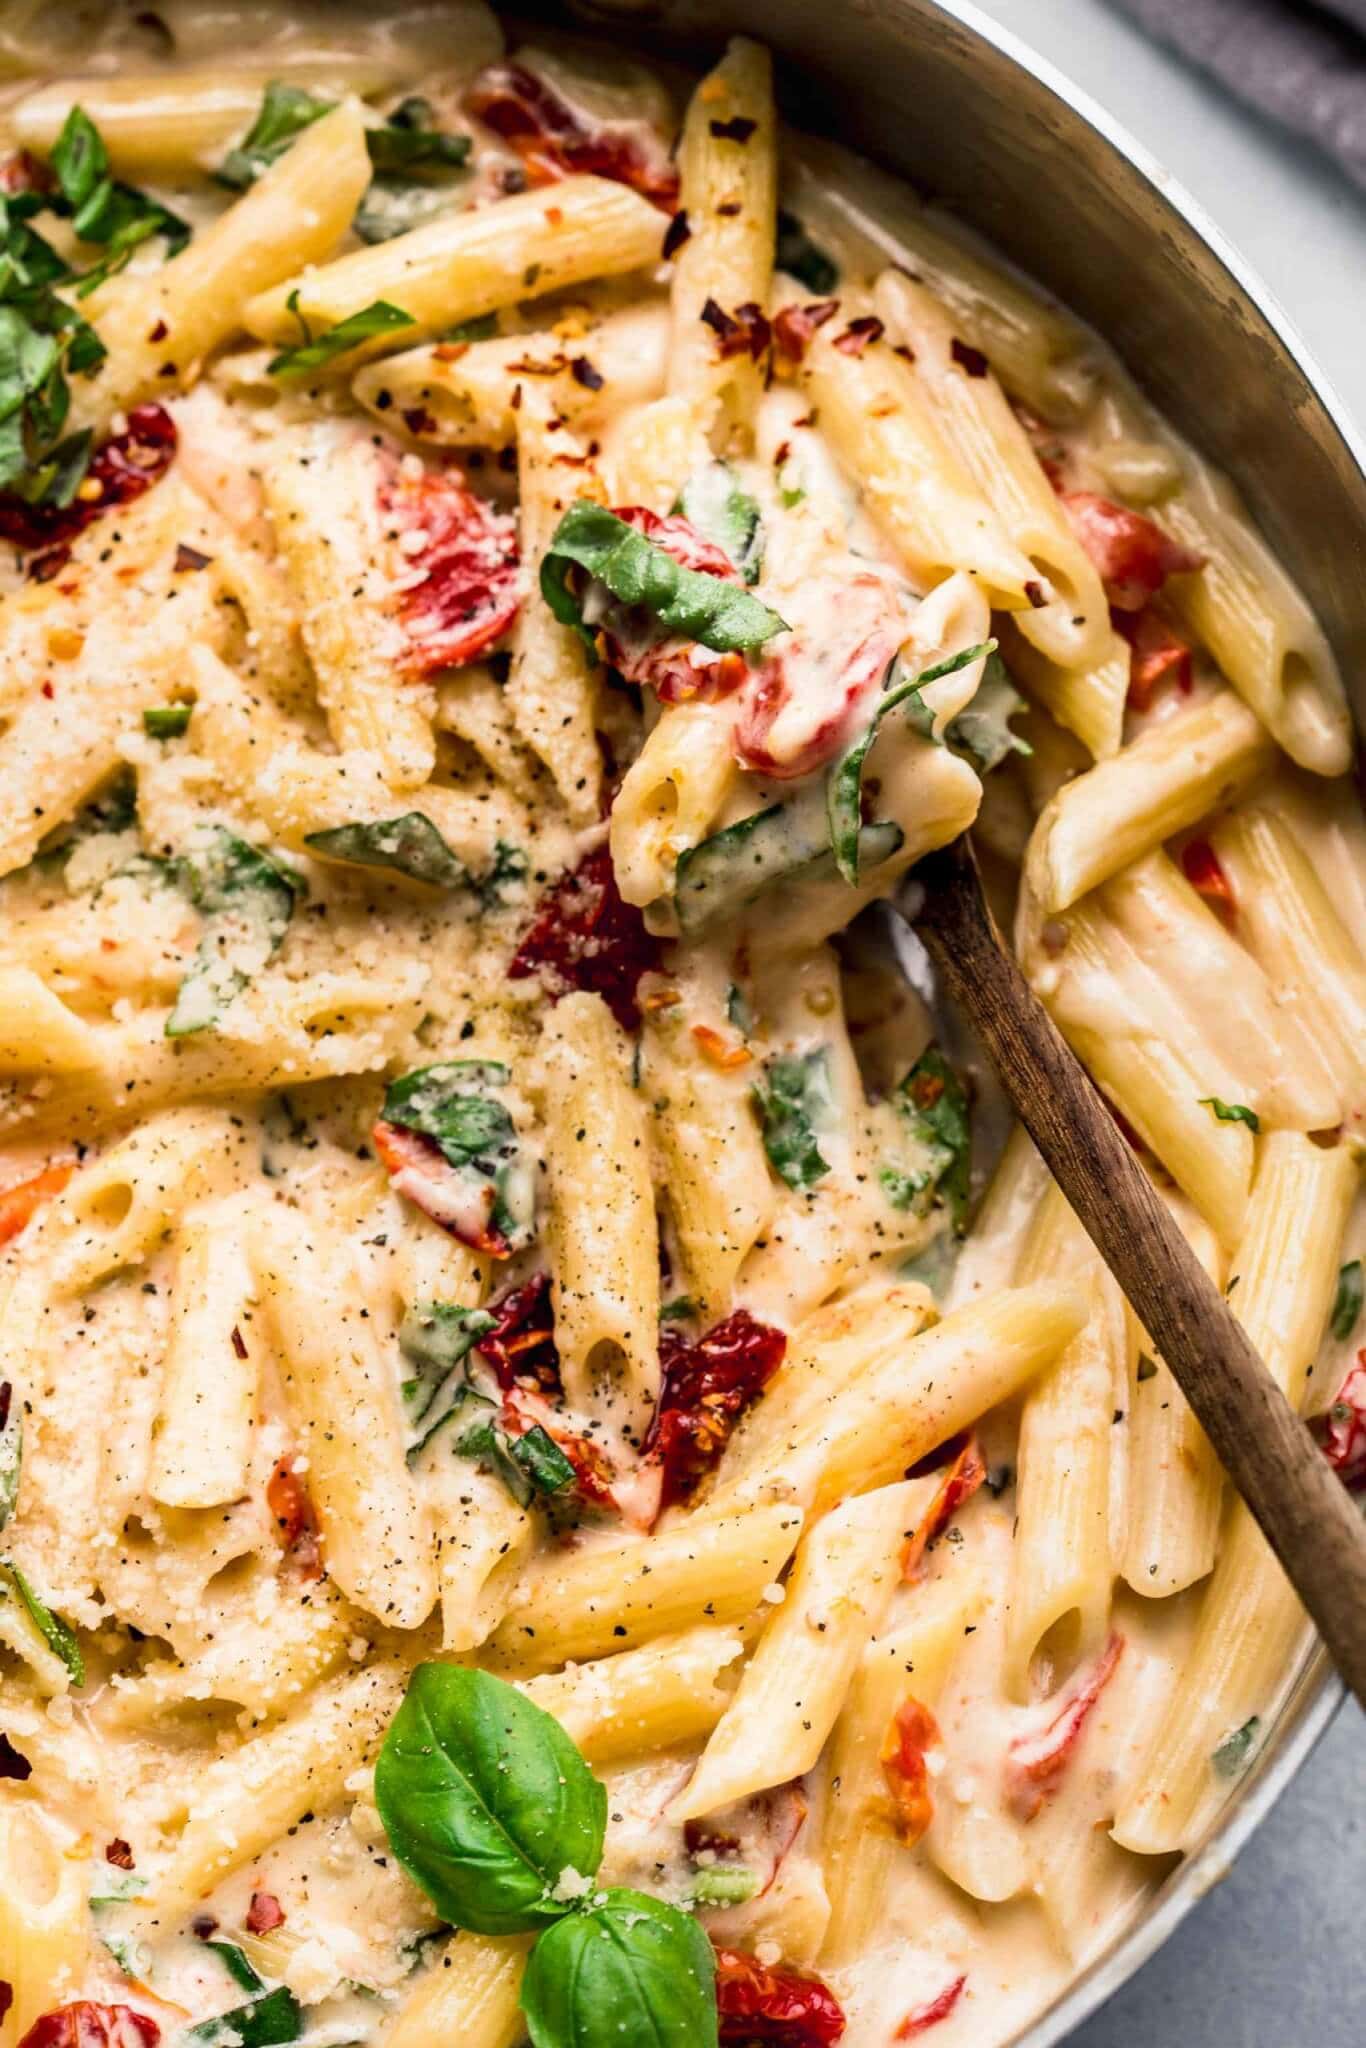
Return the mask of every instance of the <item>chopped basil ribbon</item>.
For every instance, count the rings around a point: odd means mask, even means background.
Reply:
[[[538,1495],[551,1496],[571,1486],[577,1477],[573,1465],[544,1427],[537,1425],[514,1438],[493,1417],[493,1404],[470,1389],[462,1397],[489,1411],[482,1420],[476,1422],[455,1439],[456,1454],[485,1466],[500,1480],[516,1503],[525,1509]]]
[[[1363,1303],[1363,1268],[1361,1259],[1354,1259],[1340,1268],[1336,1295],[1331,1318],[1331,1330],[1336,1340],[1343,1341],[1350,1337],[1359,1319]],[[0,1482],[0,1496],[4,1487]]]
[[[968,647],[910,677],[901,677],[899,655],[889,664],[882,697],[878,700],[868,727],[832,768],[825,788],[830,841],[839,875],[852,886],[857,886],[861,870],[862,780],[865,761],[887,712],[906,704],[910,723],[925,737],[932,735],[933,715],[920,694],[926,685],[965,668],[995,647],[992,641]]]
[[[440,339],[450,342],[470,344],[496,338],[500,332],[497,312],[492,312],[462,321],[445,330]]]
[[[980,683],[971,700],[950,722],[944,737],[951,749],[966,755],[981,776],[991,771],[1013,752],[1028,758],[1033,750],[1029,743],[1011,729],[1009,720],[1026,707],[1026,700],[1015,687],[1009,671],[995,648],[988,655]]]
[[[651,2048],[716,2048],[718,2032],[712,1948],[693,1917],[639,1891],[595,1889],[608,1816],[605,1790],[559,1723],[506,1682],[471,1667],[426,1662],[415,1669],[375,1765],[375,1799],[393,1854],[447,1922],[480,1934],[537,1933],[523,1977],[520,2001],[533,2048],[620,2048],[623,2043],[649,2042]]]
[[[570,587],[570,571],[576,567],[604,586],[611,597],[627,607],[639,606],[651,614],[661,629],[720,652],[754,650],[788,625],[742,586],[706,572],[684,568],[666,551],[608,509],[581,498],[563,515],[541,564],[540,589],[554,616],[577,630],[591,651],[596,654],[595,627],[585,621],[583,603]]]
[[[11,1518],[17,1504],[22,1466],[22,1405],[11,1382],[0,1383],[0,1529],[4,1528]]]
[[[280,81],[270,81],[265,88],[262,105],[250,129],[224,159],[214,174],[216,181],[236,191],[245,191],[284,153],[301,132],[332,110],[334,102],[322,99],[303,88]]]
[[[7,1597],[4,1581],[7,1577],[24,1610],[48,1648],[64,1666],[74,1684],[79,1687],[85,1682],[83,1654],[74,1632],[37,1594],[21,1568],[10,1559],[0,1563],[0,1597]]]
[[[832,1128],[835,1120],[827,1050],[823,1047],[801,1054],[780,1056],[766,1063],[763,1081],[755,1085],[753,1096],[760,1115],[766,1152],[774,1169],[791,1188],[807,1191],[828,1173],[829,1165],[818,1147],[817,1131]]]
[[[499,1061],[445,1061],[405,1074],[388,1085],[381,1114],[384,1121],[411,1130],[431,1141],[477,1200],[487,1188],[493,1191],[486,1222],[510,1251],[524,1247],[534,1237],[535,1185],[533,1168],[522,1147],[510,1112],[497,1093],[511,1081],[510,1070]]]
[[[1219,1121],[1246,1125],[1256,1135],[1260,1130],[1260,1118],[1254,1110],[1244,1104],[1229,1104],[1216,1097],[1200,1098],[1201,1106],[1209,1106]]]
[[[469,1379],[464,1363],[480,1337],[494,1327],[494,1318],[484,1310],[463,1308],[441,1300],[413,1304],[399,1328],[399,1344],[404,1357],[416,1370],[401,1386],[406,1418],[413,1438],[407,1453],[410,1464],[471,1395],[481,1398]]]
[[[111,177],[107,150],[94,124],[79,106],[72,107],[51,153],[50,164],[58,183],[62,204],[56,210],[69,213],[73,231],[80,240],[106,247],[107,254],[96,264],[79,275],[76,296],[85,297],[102,281],[124,266],[140,243],[160,234],[165,239],[167,256],[175,255],[190,240],[190,226],[151,197]]]
[[[714,461],[690,478],[674,507],[698,533],[721,548],[748,585],[756,582],[761,572],[764,546],[759,504],[741,486],[732,468],[723,461]]]
[[[301,378],[323,369],[368,340],[415,324],[413,315],[386,301],[380,300],[348,316],[315,339],[298,306],[299,291],[297,287],[288,294],[286,305],[301,327],[304,338],[301,343],[274,356],[267,365],[268,374],[288,379]]]
[[[283,940],[298,895],[303,892],[303,880],[291,870],[224,828],[217,828],[201,847],[175,860],[175,875],[206,920],[195,962],[182,981],[164,1033],[171,1038],[187,1036],[218,1025],[230,1004],[275,954]]]
[[[204,1945],[215,1954],[238,1987],[254,1994],[266,1990],[266,1984],[242,1949],[232,1942],[208,1940]]]
[[[449,890],[467,881],[466,869],[429,818],[418,810],[391,819],[346,825],[306,834],[305,843],[310,850],[342,863],[388,869],[414,880]]]
[[[164,740],[184,734],[190,722],[193,705],[181,703],[144,709],[142,716],[143,727],[150,737]]]
[[[717,832],[680,856],[674,874],[674,906],[683,935],[694,938],[735,914],[779,882],[789,886],[835,878],[836,871],[820,792],[816,789],[814,805],[805,795],[771,806]],[[885,822],[861,827],[859,855],[861,869],[878,865],[898,851],[905,837],[897,824]]]
[[[384,125],[366,130],[366,143],[371,162],[377,172],[390,175],[419,169],[446,170],[464,168],[470,155],[473,140],[468,134],[443,132],[435,126],[432,104],[419,96],[409,96],[389,114]]]
[[[909,1070],[897,1087],[894,1102],[902,1128],[915,1156],[881,1168],[879,1179],[893,1208],[925,1213],[937,1195],[948,1207],[955,1232],[961,1232],[970,1192],[971,1133],[967,1093],[953,1068],[936,1047],[931,1044]]]
[[[303,2031],[303,2012],[293,1993],[284,1985],[247,2003],[188,2028],[179,2038],[182,2044],[194,2044],[194,2048],[269,2048],[299,2040]]]
[[[698,1305],[691,1296],[679,1296],[662,1305],[659,1311],[659,1320],[663,1322],[684,1321],[695,1319],[698,1313]]]
[[[777,242],[774,261],[776,268],[797,279],[817,298],[827,298],[837,289],[840,275],[838,267],[826,252],[810,239],[802,222],[795,216],[780,209],[777,216]]]
[[[1224,1737],[1211,1754],[1211,1764],[1217,1776],[1227,1780],[1240,1776],[1249,1763],[1259,1735],[1261,1724],[1260,1717],[1255,1715]]]

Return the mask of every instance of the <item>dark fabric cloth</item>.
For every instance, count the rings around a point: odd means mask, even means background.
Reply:
[[[1308,139],[1331,155],[1354,182],[1366,189],[1366,0],[1325,0],[1322,6],[1308,7],[1291,0],[1111,0],[1144,29],[1281,125]]]

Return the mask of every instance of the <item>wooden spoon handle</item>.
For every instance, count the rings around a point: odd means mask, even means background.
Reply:
[[[1366,1522],[1276,1384],[1139,1165],[1082,1066],[1070,1051],[1003,944],[986,904],[970,845],[962,837],[920,863],[914,874],[926,896],[913,918],[945,985],[973,1021],[1011,1101],[1051,1172],[1169,1366],[1237,1490],[1252,1511],[1348,1685],[1366,1707]]]

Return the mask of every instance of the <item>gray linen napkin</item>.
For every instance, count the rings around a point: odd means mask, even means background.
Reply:
[[[1323,0],[1323,7],[1304,7],[1291,0],[1114,0],[1149,33],[1169,45],[1274,120],[1310,140],[1332,155],[1351,179],[1366,188],[1366,0]]]

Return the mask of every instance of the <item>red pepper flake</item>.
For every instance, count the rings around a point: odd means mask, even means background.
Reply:
[[[964,1974],[951,1981],[937,1997],[916,2008],[901,2021],[892,2037],[896,2041],[909,2040],[945,2018],[954,2010],[968,1980]]]
[[[166,339],[169,329],[164,319],[159,318],[149,332],[147,338],[150,343],[158,343]]]
[[[1071,1686],[1050,1722],[1038,1733],[1019,1737],[1011,1744],[1006,1765],[1006,1795],[1011,1810],[1022,1823],[1034,1819],[1059,1788],[1068,1763],[1090,1713],[1117,1666],[1124,1647],[1124,1638],[1116,1631],[1093,1668]]]
[[[722,360],[748,355],[757,362],[769,346],[772,330],[766,315],[757,302],[745,302],[728,314],[713,298],[707,297],[699,317],[717,336],[717,353]]]
[[[106,1845],[104,1852],[105,1859],[109,1864],[124,1870],[134,1869],[134,1857],[129,1843],[124,1838],[115,1838]]]
[[[245,1922],[246,1930],[255,1936],[271,1932],[285,1924],[286,1915],[277,1897],[271,1893],[253,1890]]]
[[[58,1195],[65,1187],[75,1171],[75,1162],[67,1161],[49,1165],[36,1174],[0,1193],[0,1246],[8,1243],[23,1231],[40,1205]]]
[[[816,331],[837,313],[839,300],[833,298],[804,305],[790,305],[781,309],[775,317],[773,325],[774,340],[780,355],[793,362],[801,361]]]
[[[681,179],[660,138],[644,122],[601,124],[586,121],[547,80],[517,62],[489,65],[473,82],[464,100],[468,111],[518,151],[527,182],[546,186],[571,172],[585,172],[624,183],[663,210],[674,211]]]
[[[1025,594],[1032,608],[1041,609],[1047,605],[1048,601],[1047,593],[1042,582],[1036,579],[1029,579],[1023,586]]]
[[[730,1071],[749,1063],[752,1056],[746,1046],[705,1024],[695,1024],[690,1027],[691,1034],[710,1063],[721,1071]]]
[[[948,1525],[953,1515],[981,1486],[986,1476],[986,1468],[975,1432],[971,1431],[952,1439],[944,1448],[949,1460],[944,1477],[926,1513],[908,1538],[902,1554],[902,1578],[908,1583],[920,1575],[926,1551]]]
[[[126,2005],[80,2000],[41,2016],[27,2031],[17,2048],[156,2048],[162,2030],[150,2016]]]
[[[1236,898],[1231,882],[1208,839],[1197,837],[1186,842],[1181,852],[1182,871],[1192,886],[1229,925],[1235,923],[1237,912]]]
[[[852,320],[840,335],[834,337],[833,346],[850,357],[860,357],[869,345],[881,339],[885,330],[882,322],[876,316],[868,315]]]
[[[586,356],[578,356],[570,362],[570,374],[576,382],[590,391],[597,391],[603,388],[605,380],[602,374]]]
[[[666,261],[671,260],[691,238],[692,232],[687,211],[681,209],[673,215],[665,235],[662,247],[662,258]]]
[[[939,1729],[932,1713],[913,1697],[907,1697],[891,1720],[879,1751],[879,1761],[891,1799],[893,1832],[904,1846],[912,1847],[924,1836],[934,1816],[926,1752],[943,1744]]]
[[[1194,573],[1204,566],[1205,557],[1186,548],[1146,517],[1093,492],[1063,492],[1060,499],[1076,534],[1100,576],[1110,604],[1122,611],[1141,611],[1171,575]]]
[[[102,513],[140,497],[168,468],[176,452],[177,432],[173,418],[159,405],[148,404],[130,409],[126,431],[110,438],[94,455],[76,498],[68,507],[28,506],[16,493],[0,493],[0,539],[24,550],[44,550],[27,566],[29,580],[46,581],[59,572],[69,557],[69,542]]]
[[[521,600],[515,519],[500,513],[466,489],[459,471],[424,471],[420,477],[408,477],[396,463],[381,491],[381,507],[400,532],[423,537],[417,553],[403,556],[407,569],[423,572],[422,579],[401,591],[397,609],[407,637],[405,668],[408,675],[420,678],[437,669],[460,667],[474,660],[507,632],[515,620]]]
[[[0,2021],[3,2021],[13,2005],[14,1999],[13,1986],[6,1980],[0,1980]]]
[[[742,144],[747,143],[757,127],[757,122],[751,118],[739,116],[724,120],[709,120],[709,133],[715,138],[729,140]]]
[[[552,1001],[576,989],[601,994],[617,1021],[625,1030],[633,1030],[640,1020],[636,992],[641,976],[659,967],[660,944],[647,930],[640,909],[625,903],[616,886],[610,852],[605,845],[588,855],[575,870],[564,873],[543,897],[507,968],[510,979],[540,978]]]
[[[951,339],[950,353],[953,360],[972,378],[981,378],[988,375],[990,367],[988,359],[984,353],[955,336]]]
[[[266,1487],[267,1506],[274,1520],[286,1563],[304,1580],[316,1580],[322,1577],[321,1537],[315,1509],[303,1477],[294,1470],[293,1456],[287,1454],[276,1463]]]
[[[662,1476],[660,1508],[690,1498],[720,1456],[739,1421],[760,1396],[784,1360],[786,1335],[740,1308],[692,1344],[667,1325],[659,1337],[662,1378],[659,1402],[643,1445],[643,1462],[659,1466]]]
[[[248,1348],[238,1325],[234,1324],[231,1333],[231,1341],[234,1354],[241,1360],[246,1360],[248,1356]]]
[[[1366,1489],[1366,1348],[1358,1352],[1356,1363],[1342,1384],[1332,1405],[1324,1415],[1314,1418],[1311,1427],[1327,1459],[1348,1489],[1355,1492]]]
[[[0,1780],[24,1782],[32,1775],[32,1764],[13,1745],[7,1736],[0,1730]]]
[[[181,542],[177,544],[173,567],[176,573],[184,573],[201,571],[211,565],[214,558],[185,543]]]
[[[773,2048],[832,2048],[845,2034],[846,2018],[837,1998],[820,1978],[791,1968],[766,1968],[753,1956],[720,1947],[715,1955],[720,2048],[752,2048],[752,2044],[773,2044]]]

